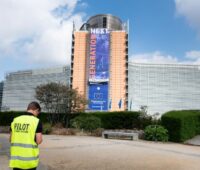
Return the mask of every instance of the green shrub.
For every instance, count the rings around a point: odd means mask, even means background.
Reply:
[[[51,130],[52,127],[50,123],[44,123],[43,125],[43,129],[42,133],[44,134],[48,134],[52,131]]]
[[[80,114],[80,117],[78,115],[78,118],[76,117],[79,121],[74,122],[72,126],[72,122],[71,121],[71,126],[76,128],[80,128],[80,127],[82,124],[83,118],[80,118],[81,117],[93,116],[98,117],[101,121],[101,128],[108,129],[143,129],[148,125],[152,124],[152,118],[149,116],[143,119],[140,118],[140,113],[138,112],[126,111],[122,111],[118,112],[94,112],[84,113]]]
[[[14,118],[24,114],[26,114],[26,112],[20,111],[11,111],[7,112],[0,112],[0,126],[10,126],[10,125]],[[48,122],[47,118],[47,114],[45,113],[41,113],[38,117],[42,122],[43,123]]]
[[[73,119],[72,119],[71,123],[72,127],[79,129],[84,129],[86,131],[92,132],[93,130],[97,130],[96,129],[101,127],[101,120],[97,117],[90,115],[82,116],[82,115],[77,117]]]
[[[107,129],[130,129],[139,128],[141,122],[139,120],[139,113],[137,112],[126,112],[120,111],[122,112],[101,112],[87,113],[93,115],[100,118],[101,120],[102,128]]]
[[[166,114],[162,115],[161,120],[162,125],[168,130],[169,134],[169,139],[170,141],[179,142],[184,142],[184,141],[189,139],[200,133],[200,112],[195,110],[185,110],[181,111],[175,111],[167,112]]]
[[[167,128],[166,130],[163,126],[159,125],[150,125],[146,127],[144,131],[145,138],[146,140],[155,141],[168,141],[168,133]]]
[[[71,120],[77,117],[82,116],[88,116],[88,115],[97,117],[100,119],[101,123],[101,128],[108,129],[142,129],[146,126],[150,124],[152,125],[150,117],[149,119],[145,119],[143,120],[139,118],[140,113],[139,112],[125,111],[121,111],[119,112],[91,112],[87,113],[67,114],[60,114],[58,123],[59,122],[63,123],[64,127],[69,127],[70,121]],[[9,126],[12,121],[14,117],[24,114],[24,112],[1,112],[0,115],[0,125],[3,126]],[[42,124],[51,122],[48,117],[52,117],[52,114],[48,113],[42,113],[37,117],[41,120]]]
[[[20,111],[11,111],[7,112],[0,112],[0,126],[10,126],[10,125],[14,118],[24,114],[26,114],[26,112]],[[81,113],[76,113],[78,114],[60,114],[59,118],[61,123],[65,124],[66,127],[68,122],[68,121],[73,118],[79,115]],[[43,124],[45,123],[49,123],[49,117],[53,114],[51,113],[47,113],[41,112],[43,113],[39,114],[38,118],[40,119]]]

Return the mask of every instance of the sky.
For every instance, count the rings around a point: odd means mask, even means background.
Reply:
[[[15,71],[49,67],[70,64],[71,52],[71,41],[73,22],[75,23],[77,31],[92,15],[103,14],[111,14],[117,16],[124,22],[129,21],[129,61],[143,63],[170,63],[193,64],[200,64],[200,0],[16,0],[0,0],[0,81],[4,80],[4,74]]]

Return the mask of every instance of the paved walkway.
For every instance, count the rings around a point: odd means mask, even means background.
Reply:
[[[196,146],[187,145],[172,143],[165,143],[142,141],[118,140],[106,139],[94,137],[74,136],[60,136],[51,135],[47,136],[44,136],[44,141],[40,147],[40,156],[41,164],[38,170],[200,170],[200,147]],[[0,134],[0,142],[1,146],[0,153],[0,160],[1,170],[9,170],[8,166],[8,135]]]

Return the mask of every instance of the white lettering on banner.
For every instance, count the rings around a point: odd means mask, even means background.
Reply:
[[[91,34],[108,34],[109,32],[109,30],[105,28],[91,28]]]
[[[89,71],[89,78],[94,78],[96,73],[96,36],[95,34],[91,34],[90,39],[90,56]]]

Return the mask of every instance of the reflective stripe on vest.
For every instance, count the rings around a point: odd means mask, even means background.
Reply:
[[[35,157],[27,157],[15,156],[11,156],[10,159],[13,160],[17,160],[26,161],[30,161],[39,159],[39,156]]]
[[[11,146],[17,146],[25,148],[38,148],[38,146],[36,145],[28,144],[16,143],[12,143]]]

